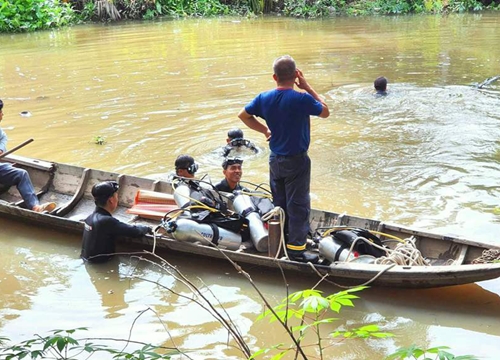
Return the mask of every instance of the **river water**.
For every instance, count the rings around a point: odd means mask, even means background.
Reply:
[[[500,73],[500,25],[498,14],[469,15],[348,18],[309,21],[279,18],[239,19],[235,18],[122,23],[114,25],[87,25],[54,31],[0,36],[0,96],[5,104],[2,127],[8,134],[11,147],[33,136],[34,142],[17,153],[49,160],[155,178],[167,177],[178,154],[189,153],[195,157],[202,173],[216,181],[222,177],[218,149],[224,145],[227,129],[244,126],[236,116],[239,110],[259,92],[273,87],[271,64],[281,54],[292,54],[312,86],[325,98],[333,114],[327,119],[313,118],[310,154],[313,162],[311,192],[314,207],[360,215],[495,243],[500,229],[499,189],[500,169],[500,81],[479,89],[476,85]],[[201,309],[152,283],[157,281],[179,293],[187,292],[179,280],[151,264],[124,258],[103,267],[87,267],[78,260],[80,238],[0,219],[0,334],[18,340],[54,329],[88,327],[87,337],[127,338],[135,318],[141,314],[131,331],[133,339],[172,346],[171,337],[181,349],[204,349],[189,356],[198,359],[242,358],[237,351],[225,348],[226,334],[216,322]],[[449,345],[455,354],[475,354],[491,360],[500,349],[500,279],[471,285],[430,290],[365,289],[354,308],[343,311],[333,329],[375,322],[398,337],[388,340],[335,342],[327,351],[331,359],[379,359],[399,347],[414,343],[423,347]],[[205,284],[230,313],[253,350],[289,340],[278,328],[261,321],[253,324],[263,305],[250,285],[227,264],[171,256],[168,260],[199,285]],[[263,151],[244,160],[244,179],[256,183],[267,182],[267,145],[263,136],[243,127],[246,136]],[[286,295],[280,275],[253,269],[254,280],[271,301],[277,302]],[[382,75],[389,79],[389,96],[381,98],[373,97],[373,79]],[[315,285],[309,279],[288,279],[293,291]],[[340,289],[323,285],[322,290],[330,294]],[[106,140],[102,146],[94,142],[98,136]]]

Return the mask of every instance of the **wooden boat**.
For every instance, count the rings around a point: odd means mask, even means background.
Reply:
[[[374,279],[370,285],[378,286],[418,288],[438,287],[471,283],[500,277],[500,263],[472,264],[473,260],[481,256],[485,249],[500,249],[500,246],[455,237],[447,236],[364,218],[313,209],[311,213],[311,229],[344,226],[366,229],[377,232],[385,246],[392,247],[391,237],[406,238],[413,236],[416,240],[416,246],[429,262],[430,266],[379,265],[354,262],[337,262],[330,265],[314,265],[270,257],[251,248],[242,251],[220,250],[210,246],[193,243],[177,241],[165,234],[156,237],[156,252],[160,253],[162,249],[193,255],[222,259],[224,254],[245,268],[244,264],[251,264],[251,268],[282,268],[286,273],[295,272],[317,276],[328,274],[328,279],[337,284],[348,285],[360,285],[370,280]],[[65,231],[82,233],[83,229],[83,219],[94,210],[94,205],[90,190],[95,183],[107,180],[116,180],[119,184],[119,207],[114,215],[122,221],[145,224],[156,226],[160,222],[128,214],[127,210],[133,205],[138,189],[149,190],[168,194],[172,193],[172,185],[168,182],[126,175],[11,155],[1,160],[11,162],[28,171],[42,201],[55,201],[59,206],[50,213],[38,213],[22,208],[22,201],[16,188],[0,190],[0,216],[9,217],[23,221]],[[148,235],[138,239],[123,239],[140,245],[144,250],[151,251],[153,247],[153,236]]]

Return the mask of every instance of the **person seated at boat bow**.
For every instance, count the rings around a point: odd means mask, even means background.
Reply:
[[[0,185],[8,188],[11,186],[16,186],[24,202],[24,207],[25,207],[36,212],[52,211],[56,208],[56,204],[53,202],[48,202],[41,205],[39,201],[29,175],[26,170],[14,167],[11,163],[0,163]],[[7,151],[7,141],[8,139],[4,131],[0,127],[0,155]],[[0,100],[0,123],[3,118],[3,107],[4,105],[2,100]]]
[[[255,144],[248,140],[244,138],[244,135],[242,130],[238,128],[235,128],[228,131],[226,140],[227,144],[223,149],[223,157],[227,157],[232,153],[230,152],[241,154],[243,150],[247,149],[254,154],[258,153],[259,149],[255,145]],[[234,157],[234,153],[232,156]]]
[[[85,219],[84,232],[83,232],[81,257],[84,261],[93,262],[104,262],[110,259],[115,252],[115,239],[118,237],[125,237],[138,238],[153,231],[149,226],[141,225],[130,225],[122,222],[112,216],[112,213],[118,208],[118,192],[119,188],[118,183],[111,181],[106,181],[94,185],[91,191],[93,197],[96,205],[94,212]]]

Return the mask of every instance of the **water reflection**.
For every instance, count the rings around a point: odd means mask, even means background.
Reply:
[[[240,351],[225,347],[227,333],[211,314],[189,300],[193,295],[183,283],[174,278],[175,272],[160,271],[156,265],[121,256],[106,264],[84,265],[79,258],[80,238],[30,228],[24,225],[0,219],[0,225],[8,230],[0,235],[3,251],[0,256],[3,266],[0,301],[2,308],[0,314],[2,333],[18,340],[33,335],[33,324],[37,324],[37,332],[45,333],[55,328],[69,328],[87,326],[94,337],[128,338],[130,332],[136,341],[146,341],[187,350],[205,349],[190,355],[197,359],[241,359]],[[340,315],[331,314],[340,319],[324,329],[325,333],[376,323],[380,324],[383,330],[397,334],[397,338],[378,341],[358,342],[334,341],[325,354],[340,359],[382,358],[384,354],[406,344],[417,342],[420,346],[449,345],[467,354],[477,344],[474,354],[487,357],[499,336],[500,322],[497,311],[500,306],[499,282],[495,281],[440,289],[418,290],[368,289],[361,293],[353,308],[344,308]],[[161,254],[201,289],[202,293],[214,302],[218,311],[224,308],[253,349],[290,341],[278,325],[254,320],[264,310],[260,298],[232,266],[224,262],[173,254]],[[248,268],[256,285],[271,304],[278,304],[287,294],[280,272],[266,269]],[[312,287],[318,280],[294,275],[288,279],[290,292]],[[467,335],[469,347],[464,347],[446,335],[446,328],[461,338]],[[342,290],[324,283],[320,288],[326,295]],[[23,272],[22,260],[31,263],[33,259],[31,271]],[[4,275],[13,269],[19,274],[12,283],[13,276]],[[486,342],[488,348],[478,348],[482,341]],[[8,247],[17,249],[14,255]]]
[[[125,301],[125,291],[130,288],[130,280],[121,278],[119,266],[122,259],[116,256],[106,263],[102,264],[93,264],[85,263],[84,266],[89,276],[89,280],[95,288],[101,300],[101,306],[108,314],[105,318],[112,318],[120,316],[120,311],[127,308],[128,305]]]

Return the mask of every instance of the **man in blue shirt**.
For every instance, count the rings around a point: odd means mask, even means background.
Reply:
[[[288,233],[287,252],[290,259],[303,262],[317,262],[319,257],[306,252],[306,238],[309,231],[311,162],[307,153],[310,142],[310,115],[326,118],[330,115],[328,107],[306,80],[301,70],[297,69],[295,62],[292,57],[286,55],[275,59],[273,66],[273,78],[277,85],[276,89],[261,93],[241,110],[238,116],[248,127],[264,134],[270,143],[270,183],[274,204],[284,209],[287,217],[285,227]],[[306,92],[300,92],[293,89],[295,85]],[[256,116],[265,120],[265,124],[257,120]]]

